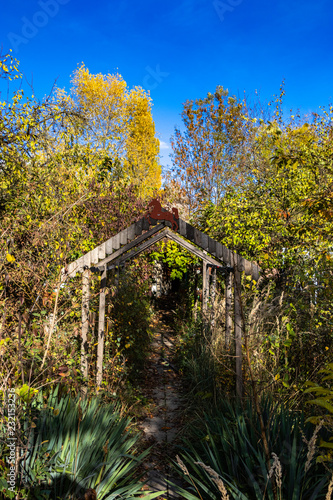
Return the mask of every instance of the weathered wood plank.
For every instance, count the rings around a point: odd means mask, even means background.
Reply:
[[[238,255],[238,268],[239,272],[243,272],[245,269],[245,260],[242,256]]]
[[[231,266],[235,269],[238,265],[238,254],[230,250],[229,251],[230,258],[230,262]]]
[[[127,244],[128,234],[128,230],[127,228],[123,230],[119,233],[120,243],[120,245],[124,245]]]
[[[186,224],[187,226],[186,222],[181,219],[180,218],[178,222],[179,224],[179,231],[178,231],[182,236],[186,237]]]
[[[97,246],[96,248],[95,248],[90,252],[91,256],[91,264],[95,264],[98,263],[99,260],[98,255],[99,251]]]
[[[187,223],[186,224],[186,235],[185,237],[189,240],[193,242],[194,240],[194,227]]]
[[[232,267],[230,252],[230,250],[226,247],[223,244],[222,246],[223,260],[225,264],[226,264]]]
[[[202,300],[202,311],[205,313],[207,310],[208,299],[209,287],[209,277],[207,261],[203,260],[202,266],[203,279]]]
[[[84,256],[81,256],[80,258],[76,260],[76,264],[77,264],[75,271],[76,272],[82,272],[83,270],[84,260]]]
[[[216,260],[205,253],[200,249],[196,247],[176,234],[175,232],[171,231],[168,229],[166,233],[166,236],[171,239],[172,239],[177,243],[178,243],[185,248],[202,259],[205,260],[212,265],[217,265],[215,266],[221,267],[221,263]]]
[[[260,270],[259,266],[256,263],[252,262],[251,264],[252,272],[251,270],[252,279],[257,282],[259,278],[259,274]]]
[[[91,265],[91,252],[89,252],[83,256],[83,266],[85,269],[85,267],[89,268]]]
[[[98,248],[98,259],[101,260],[105,258],[106,257],[105,244],[104,242],[103,244],[101,244]]]
[[[113,235],[113,240],[112,245],[114,250],[118,250],[120,247],[120,237],[119,233],[114,236]]]
[[[127,235],[128,241],[132,241],[135,237],[136,236],[135,229],[136,225],[134,224],[132,224],[132,225],[128,227],[128,233]]]
[[[105,249],[106,255],[110,255],[112,253],[113,249],[112,243],[113,239],[114,238],[112,238],[108,239],[105,243]]]
[[[111,238],[98,247],[89,252],[72,263],[68,264],[66,274],[64,271],[64,279],[74,277],[78,272],[82,272],[85,266],[91,266],[98,263],[98,267],[102,267],[105,263],[118,258],[120,254],[115,254],[121,247],[121,245],[126,245],[124,252],[136,245],[143,240],[135,239],[136,234],[140,238],[144,230],[148,231],[143,235],[145,239],[156,232],[150,233],[149,224],[146,218],[144,217],[138,221]],[[229,266],[233,267],[238,263],[241,271],[245,270],[246,274],[251,274],[254,280],[258,281],[260,269],[258,265],[250,262],[233,252],[223,245],[192,226],[181,219],[178,219],[179,227],[178,232],[187,239],[194,242],[199,247],[220,259]],[[153,227],[159,230],[165,226],[165,221]],[[134,242],[128,249],[129,242]],[[201,254],[199,258],[204,258]],[[220,262],[214,265],[220,265]],[[193,251],[194,247],[189,250]]]
[[[221,260],[223,261],[223,247],[221,243],[217,242],[216,243],[216,257]]]
[[[142,234],[143,226],[143,218],[141,219],[135,223],[135,235],[140,236]]]
[[[215,256],[216,254],[216,241],[209,237],[208,238],[208,249],[209,253]]]
[[[147,218],[143,218],[143,224],[142,226],[143,230],[147,230],[147,232],[150,228],[150,225],[148,220]]]
[[[163,230],[158,234],[149,239],[143,243],[132,250],[131,252],[123,254],[123,255],[113,261],[110,261],[108,266],[107,269],[113,269],[114,267],[123,265],[126,261],[133,258],[140,253],[145,250],[158,241],[162,239],[166,236],[167,228]]]
[[[196,228],[194,228],[194,243],[199,246],[201,247],[201,232]]]
[[[201,248],[205,250],[206,251],[208,251],[209,247],[208,240],[208,235],[202,232],[201,233]]]
[[[215,307],[216,287],[216,267],[211,268],[211,288],[210,292],[211,302],[211,324],[213,328],[215,325]]]
[[[73,263],[68,264],[67,269],[67,274],[68,278],[71,278],[75,276],[76,272],[75,267],[76,269],[77,265],[76,261],[72,262]]]
[[[245,274],[247,275],[251,275],[252,273],[252,266],[251,262],[246,259],[244,259],[245,269]]]

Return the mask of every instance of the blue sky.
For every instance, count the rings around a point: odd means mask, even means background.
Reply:
[[[303,112],[317,111],[319,106],[333,103],[333,66],[332,62],[333,38],[333,5],[331,0],[271,0],[171,0],[167,2],[126,0],[118,1],[94,0],[12,0],[3,4],[1,10],[1,41],[3,54],[11,48],[20,62],[20,68],[33,85],[35,93],[40,98],[49,93],[55,80],[60,87],[70,88],[70,75],[82,61],[92,73],[120,73],[130,87],[138,85],[150,90],[157,133],[162,143],[161,156],[163,166],[170,164],[168,144],[175,126],[181,126],[182,103],[189,99],[203,98],[218,85],[228,88],[231,93],[242,95],[244,91],[251,96],[256,89],[264,102],[278,93],[282,79],[286,81],[285,109],[299,109]]]

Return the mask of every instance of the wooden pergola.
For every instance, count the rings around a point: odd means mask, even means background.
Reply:
[[[214,293],[216,280],[216,271],[220,269],[225,273],[225,326],[226,344],[230,343],[232,324],[231,319],[232,287],[234,296],[234,328],[236,371],[236,396],[242,396],[242,334],[241,293],[241,272],[252,276],[253,280],[258,281],[260,269],[257,264],[247,260],[181,219],[177,219],[178,229],[170,229],[175,225],[169,220],[158,221],[146,216],[68,265],[63,270],[63,281],[74,277],[78,273],[82,273],[82,328],[81,369],[84,377],[88,379],[88,364],[87,360],[88,346],[90,282],[91,273],[101,273],[99,304],[96,386],[101,386],[103,371],[104,339],[105,326],[106,282],[107,274],[109,270],[122,265],[163,238],[171,239],[201,259],[203,263],[203,286],[202,311],[207,311],[210,282]],[[162,212],[170,213],[162,208]]]

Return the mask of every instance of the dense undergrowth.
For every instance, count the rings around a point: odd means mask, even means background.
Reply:
[[[21,498],[39,500],[50,498],[55,499],[68,499],[89,498],[108,499],[155,498],[157,494],[151,495],[144,491],[138,468],[150,450],[138,454],[137,445],[139,435],[133,429],[129,418],[124,415],[120,406],[113,403],[103,403],[100,397],[82,398],[58,394],[58,387],[47,396],[40,391],[37,396],[26,397],[21,403],[24,410],[18,416],[19,425],[15,434],[16,442],[20,452],[17,474],[16,492],[11,491],[8,478],[3,473],[10,452],[5,443],[1,443],[2,463],[1,488],[3,498]],[[2,433],[6,433],[6,426],[4,422],[0,425]]]
[[[289,384],[283,384],[275,375],[264,384],[258,380],[257,387],[260,395],[260,414],[256,405],[251,386],[245,377],[244,389],[247,393],[242,401],[235,397],[234,368],[231,361],[233,350],[225,346],[224,329],[207,327],[207,316],[183,317],[184,306],[178,308],[178,329],[181,333],[178,340],[177,358],[186,386],[186,413],[188,423],[184,430],[184,440],[174,465],[188,485],[187,490],[182,490],[181,495],[189,500],[230,498],[239,499],[325,499],[330,498],[333,464],[331,452],[333,439],[333,408],[330,403],[333,399],[332,382],[332,364],[323,370],[321,384],[299,380],[302,390],[294,391],[294,397],[290,397]],[[262,417],[270,455],[268,461],[265,453],[259,417]],[[264,310],[265,315],[275,314],[278,318],[278,312],[276,307],[271,311]],[[215,305],[218,318],[218,299]],[[310,400],[309,393],[317,397]],[[184,294],[180,293],[179,302]],[[265,318],[260,318],[261,325]]]
[[[181,454],[182,460],[189,473],[185,473],[184,467],[179,467],[188,483],[191,494],[183,492],[184,498],[192,499],[205,498],[220,498],[221,492],[215,479],[208,467],[215,472],[225,485],[230,497],[236,499],[274,499],[274,487],[277,491],[278,498],[289,499],[318,499],[326,497],[331,474],[321,463],[316,463],[317,454],[316,445],[317,429],[314,434],[313,425],[305,423],[304,414],[274,403],[269,397],[265,397],[260,401],[271,452],[271,460],[266,463],[261,437],[259,418],[251,400],[241,402],[224,400],[220,400],[217,406],[206,411],[201,418],[199,427],[198,421],[192,422],[189,432],[189,438],[185,441]]]

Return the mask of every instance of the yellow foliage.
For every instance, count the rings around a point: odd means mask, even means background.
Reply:
[[[123,175],[129,177],[131,182],[136,184],[139,195],[149,197],[161,186],[161,168],[158,157],[159,151],[159,142],[155,135],[155,128],[151,111],[151,98],[142,88],[138,87],[128,91],[127,85],[121,75],[101,74],[92,75],[83,63],[74,73],[72,77],[72,103],[76,105],[85,118],[85,123],[79,128],[80,144],[84,143],[100,153],[104,153],[114,160],[120,161]],[[61,91],[63,99],[69,98]]]
[[[12,255],[8,253],[7,252],[6,258],[9,263],[11,263],[15,262],[15,257]]]

